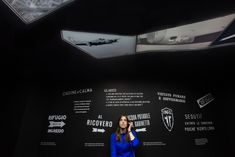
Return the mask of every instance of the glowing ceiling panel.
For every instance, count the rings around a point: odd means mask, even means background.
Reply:
[[[26,23],[30,23],[41,18],[46,15],[59,8],[72,1],[74,0],[3,0],[14,12],[17,16],[21,18],[21,20],[25,22]]]
[[[190,24],[172,28],[162,30],[154,32],[146,33],[147,34],[138,35],[137,40],[137,53],[147,52],[152,51],[168,51],[197,50],[207,48],[216,40],[235,18],[235,14],[230,14],[232,15],[229,15],[204,21]]]
[[[123,36],[119,35],[103,34],[95,33],[79,32],[63,30],[62,32],[61,30],[61,36],[63,40],[86,53],[96,58],[105,58],[121,56],[126,55],[131,55],[135,54],[136,42],[136,36]]]
[[[224,16],[199,22],[176,27],[162,30],[139,35],[135,36],[127,36],[107,34],[95,33],[83,32],[71,31],[65,30],[61,31],[61,36],[63,40],[86,53],[98,59],[137,54],[148,52],[180,51],[187,51],[198,50],[217,47],[220,46],[225,46],[231,44],[235,44],[235,14],[232,14]]]

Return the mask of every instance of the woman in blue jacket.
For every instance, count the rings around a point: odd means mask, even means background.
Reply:
[[[111,157],[135,157],[135,149],[139,146],[139,142],[137,138],[136,133],[134,130],[131,130],[132,126],[132,122],[131,124],[127,116],[123,115],[122,114],[118,120],[118,124],[117,127],[116,132],[111,134],[110,141],[110,147]]]

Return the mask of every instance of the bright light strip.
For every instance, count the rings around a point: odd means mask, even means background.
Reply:
[[[221,39],[220,41],[224,41],[235,37],[235,34],[231,35],[227,37]]]

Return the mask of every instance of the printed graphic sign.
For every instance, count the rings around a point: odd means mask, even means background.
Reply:
[[[173,111],[172,110],[168,108],[165,108],[161,110],[162,119],[165,127],[166,127],[168,131],[171,131],[173,128],[174,124],[174,120]]]
[[[203,97],[198,99],[197,102],[200,108],[202,108],[214,100],[214,98],[211,93],[206,94],[208,95],[203,96]]]

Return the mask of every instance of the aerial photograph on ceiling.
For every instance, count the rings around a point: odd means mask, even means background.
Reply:
[[[27,24],[35,21],[55,10],[59,8],[72,1],[74,0],[3,0],[20,19]]]
[[[235,18],[235,14],[231,14],[224,16],[215,18],[203,21],[171,28],[166,29],[147,33],[139,35],[138,34],[137,41],[137,53],[139,53],[151,51],[168,51],[197,50],[207,48],[219,37],[234,19]]]
[[[126,55],[130,55],[135,54],[136,40],[136,36],[127,36],[108,34],[96,33],[84,32],[80,32],[64,30],[61,33],[62,40],[63,40],[73,46],[92,56],[99,59]]]

